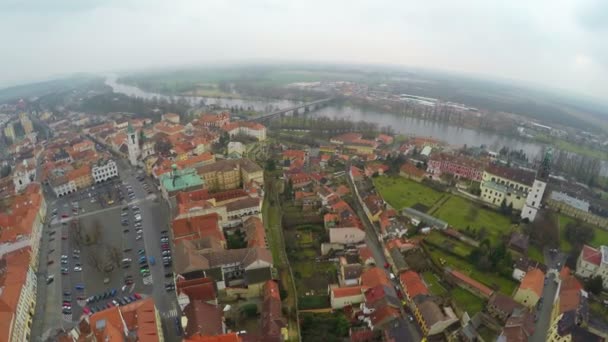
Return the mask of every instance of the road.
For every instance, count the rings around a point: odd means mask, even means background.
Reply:
[[[346,170],[346,178],[354,198],[355,208],[354,208],[365,227],[366,231],[366,235],[365,242],[370,249],[373,255],[377,265],[383,265],[387,263],[387,260],[384,254],[384,248],[378,237],[376,230],[373,225],[369,220],[357,198],[355,191],[355,185],[349,175],[350,163],[348,163]],[[404,332],[407,337],[406,341],[421,341],[422,337],[419,329],[414,322],[411,322],[405,318],[400,324],[405,330]],[[393,284],[404,292],[400,283],[399,283],[398,277],[393,280]],[[389,271],[385,270],[388,277],[389,275]],[[405,317],[403,309],[401,314]]]
[[[551,323],[551,313],[553,306],[553,300],[557,291],[558,285],[554,273],[550,273],[544,286],[543,293],[543,302],[540,307],[540,311],[537,311],[538,319],[535,324],[535,329],[534,334],[530,336],[529,342],[542,342],[546,341],[546,335]]]

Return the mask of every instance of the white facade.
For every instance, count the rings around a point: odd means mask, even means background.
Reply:
[[[604,289],[608,289],[608,246],[601,246],[598,251],[588,246],[584,246],[578,259],[577,262],[576,274],[581,277],[586,278],[598,276],[601,276],[603,280],[603,285]],[[585,259],[584,255],[586,250],[593,250],[600,254],[599,264],[597,264]]]
[[[557,191],[552,191],[549,197],[553,200],[564,203],[579,210],[586,212],[589,212],[589,208],[590,206],[589,202],[571,196],[565,193]]]
[[[53,190],[57,197],[63,196],[76,191],[77,189],[76,185],[74,181],[70,181],[60,184],[53,185]]]
[[[29,184],[35,180],[36,174],[36,170],[35,166],[30,168],[25,159],[22,167],[17,167],[13,175],[13,181],[15,188],[16,192],[19,192],[26,188]]]
[[[362,242],[365,240],[365,231],[357,227],[338,227],[334,228],[329,228],[329,235],[330,243],[345,244],[354,244]]]
[[[530,222],[534,221],[537,213],[540,208],[544,192],[546,187],[546,183],[537,179],[535,179],[531,190],[528,194],[523,208],[521,212],[521,218],[523,219],[527,218]]]
[[[140,154],[140,150],[139,146],[138,135],[137,131],[131,130],[130,131],[129,129],[127,142],[128,146],[128,150],[129,160],[132,166],[136,166],[137,165],[137,161]]]
[[[118,176],[118,169],[116,163],[112,160],[108,160],[107,162],[103,163],[93,166],[91,170],[93,179],[95,183],[99,183]]]
[[[253,137],[260,141],[262,141],[266,140],[266,128],[262,126],[263,127],[250,127],[242,125],[241,125],[234,128],[228,132],[231,137],[237,135],[242,134]]]
[[[13,322],[11,337],[11,341],[29,341],[31,322],[31,317],[29,312],[34,310],[37,288],[37,278],[33,270],[29,269],[27,273],[26,281],[21,290]]]
[[[245,150],[244,145],[240,142],[229,142],[228,145],[228,155],[235,154],[239,155],[243,155],[243,154]]]

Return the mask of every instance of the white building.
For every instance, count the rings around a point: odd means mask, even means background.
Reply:
[[[99,183],[118,176],[118,169],[116,163],[112,160],[100,160],[97,164],[93,165],[91,170],[94,183]]]
[[[571,196],[566,193],[557,191],[551,191],[550,197],[552,200],[564,203],[579,210],[586,212],[589,212],[589,208],[590,206],[589,202]]]
[[[128,152],[129,160],[132,166],[136,166],[138,159],[140,155],[140,150],[138,137],[138,133],[129,123],[128,128],[128,140],[127,138]]]
[[[228,155],[230,155],[234,154],[240,157],[241,156],[242,156],[245,151],[245,149],[244,145],[240,142],[229,142],[227,147],[228,149]]]
[[[608,290],[608,246],[602,246],[598,249],[585,245],[584,245],[577,262],[576,274],[581,277],[586,278],[597,276],[601,276],[603,280],[603,287]]]
[[[15,188],[16,192],[19,192],[26,188],[27,186],[35,180],[36,176],[36,165],[30,165],[27,160],[23,160],[23,162],[17,165],[13,173],[13,181]]]
[[[228,133],[231,137],[237,135],[246,135],[255,138],[259,141],[264,141],[266,138],[266,127],[263,125],[258,123],[245,121],[238,121],[225,125],[224,128]]]
[[[74,181],[70,181],[65,177],[61,177],[52,182],[51,181],[51,185],[53,190],[57,197],[65,196],[66,195],[77,191],[77,187]]]
[[[521,212],[521,218],[523,219],[527,218],[530,222],[534,221],[537,213],[540,208],[545,189],[546,189],[546,183],[541,180],[535,179],[531,190],[528,194],[523,208]]]

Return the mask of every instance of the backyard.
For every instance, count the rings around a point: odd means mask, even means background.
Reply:
[[[409,207],[419,203],[427,207],[430,207],[441,198],[444,194],[428,187],[424,185],[408,179],[400,177],[374,177],[374,183],[375,187],[385,201],[389,203],[394,208],[398,210]]]
[[[567,225],[572,222],[577,222],[577,220],[562,214],[559,214],[558,217],[559,222],[560,244],[560,248],[562,251],[569,252],[572,247],[569,241],[564,238],[564,232]],[[600,246],[608,243],[608,231],[601,229],[602,228],[593,227],[594,233],[594,238],[588,244],[596,248]]]
[[[466,260],[450,254],[438,248],[431,246],[427,246],[431,257],[435,263],[444,267],[450,267],[468,275],[472,278],[492,288],[498,288],[499,291],[510,296],[513,292],[517,284],[510,278],[503,277],[498,274],[494,273],[480,271]]]
[[[482,310],[485,304],[484,300],[474,295],[468,291],[459,287],[455,287],[450,293],[450,296],[456,304],[460,309],[467,312],[471,317]]]
[[[437,275],[433,272],[429,271],[426,271],[422,273],[422,277],[427,287],[431,293],[431,294],[440,296],[446,293],[446,289],[442,286]]]
[[[476,231],[483,227],[487,231],[487,236],[493,244],[497,243],[500,239],[501,235],[511,233],[511,223],[509,218],[491,210],[483,208],[472,202],[456,196],[452,196],[434,212],[430,214],[442,220],[446,221],[449,225],[459,229],[465,229],[468,227]]]

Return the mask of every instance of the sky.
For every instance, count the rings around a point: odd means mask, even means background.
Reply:
[[[385,64],[434,69],[513,80],[568,90],[602,99],[608,96],[608,4],[607,0],[507,0],[434,0],[430,1],[384,0],[306,0],[300,1],[274,0],[37,0],[0,0],[0,40],[3,46],[0,56],[0,86],[53,78],[76,72],[136,71],[141,69],[249,61],[301,61],[340,63]]]

